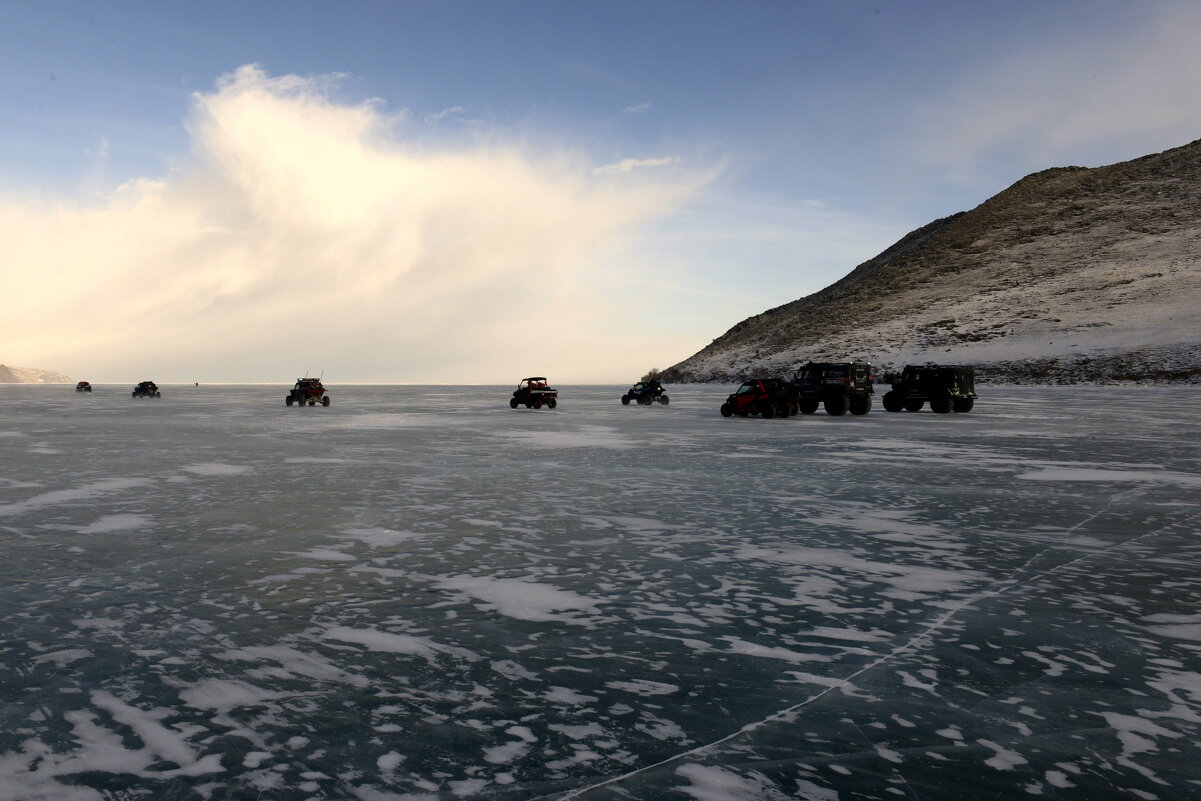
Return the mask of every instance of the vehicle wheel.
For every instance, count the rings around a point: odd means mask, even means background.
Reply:
[[[970,412],[974,404],[974,399],[970,398],[955,398],[952,403],[952,408],[955,413],[965,413]]]
[[[761,415],[764,419],[773,419],[776,415],[774,406],[767,402],[760,404],[758,410]]]
[[[324,396],[321,401],[321,403],[324,407],[328,407],[330,404],[330,399],[328,396]]]
[[[951,400],[948,396],[941,398],[934,398],[930,399],[930,407],[932,412],[940,414],[945,414],[950,412],[951,408]]]
[[[153,397],[157,399],[160,398],[161,398],[161,392],[155,392]]]
[[[621,403],[628,406],[630,402],[630,397],[627,395],[623,395],[621,398]]]
[[[904,401],[904,407],[906,411],[913,412],[919,412],[924,406],[924,401],[919,399],[908,399]]]
[[[138,398],[139,396],[137,392],[132,392],[131,395],[132,398]]]
[[[905,408],[905,404],[904,400],[896,390],[885,393],[882,400],[885,410],[891,412],[900,412]]]
[[[827,414],[833,416],[840,416],[845,415],[848,409],[848,400],[844,397],[827,398],[823,404]]]
[[[511,409],[517,409],[519,403],[516,397],[510,399],[509,404]]]
[[[659,400],[660,404],[665,406],[669,404],[669,397],[665,395],[662,395]]]
[[[557,406],[557,399],[551,398],[546,399],[546,406],[550,409],[555,409]]]
[[[802,400],[799,404],[800,411],[804,414],[814,414],[817,410],[819,406],[819,402],[815,400]]]
[[[534,400],[531,406],[535,409],[541,409],[543,404],[542,399]]]
[[[864,415],[870,412],[872,405],[872,400],[870,395],[855,396],[851,401],[849,407],[850,412],[854,415]]]
[[[720,412],[722,416],[727,418],[733,416],[733,410],[730,404],[728,402],[722,404],[720,408]]]
[[[293,404],[293,396],[289,395],[285,397],[285,403],[287,407],[291,407]]]

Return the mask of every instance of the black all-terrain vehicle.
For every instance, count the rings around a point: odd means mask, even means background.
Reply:
[[[144,397],[153,398],[161,398],[161,393],[155,382],[151,381],[142,381],[135,386],[130,395],[134,398],[140,398]]]
[[[920,411],[927,402],[934,413],[971,412],[977,396],[974,389],[974,370],[971,366],[948,365],[907,365],[899,375],[888,376],[893,388],[883,396],[883,405],[887,411],[896,412],[904,410],[913,412]]]
[[[632,402],[642,405],[652,405],[656,403],[663,405],[669,405],[669,398],[658,380],[651,379],[646,381],[641,381],[632,386],[621,398],[622,405],[628,405]]]
[[[87,381],[79,381],[76,386],[75,391],[78,392],[92,392],[92,385]]]
[[[813,414],[821,404],[829,415],[840,416],[849,412],[855,415],[867,414],[872,408],[873,374],[870,364],[860,362],[838,363],[821,363],[809,362],[800,369],[794,381],[798,390],[798,407],[803,414]]]
[[[523,405],[527,408],[539,409],[545,406],[549,409],[554,409],[557,405],[558,390],[549,387],[546,377],[535,377],[523,378],[514,392],[509,402],[511,408],[516,409],[519,405]]]
[[[319,404],[326,407],[330,406],[330,400],[320,378],[298,378],[295,384],[285,399],[285,404],[290,407],[295,404],[302,407],[306,405],[313,406]]]
[[[794,385],[776,378],[760,378],[744,382],[735,392],[728,396],[727,401],[720,406],[722,417],[759,415],[766,419],[777,417],[785,418],[796,414],[798,410],[797,401],[797,391]]]

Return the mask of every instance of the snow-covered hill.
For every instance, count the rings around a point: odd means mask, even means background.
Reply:
[[[969,363],[983,379],[1023,382],[1139,380],[1201,382],[1201,181],[1201,142],[1127,162],[1093,169],[1073,167],[1051,169],[1028,176],[971,211],[938,220],[912,233],[822,291],[744,320],[698,353],[667,371],[672,381],[733,381],[754,373],[790,373],[794,365],[809,360],[866,359],[884,369],[914,362]]]
[[[57,383],[74,383],[74,379],[59,373],[33,368],[12,367],[0,364],[0,383],[44,384]]]

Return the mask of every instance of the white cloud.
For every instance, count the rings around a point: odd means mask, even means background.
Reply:
[[[659,181],[597,182],[582,158],[566,153],[532,153],[518,144],[488,143],[443,148],[406,141],[375,101],[351,106],[329,99],[330,78],[272,77],[250,65],[220,79],[214,91],[197,94],[189,127],[194,149],[186,165],[164,178],[131,180],[98,202],[47,206],[0,190],[0,292],[6,308],[0,326],[5,362],[63,369],[95,380],[290,380],[308,368],[334,380],[506,381],[520,373],[570,368],[578,378],[610,374],[646,345],[609,322],[621,314],[622,300],[604,289],[638,267],[621,258],[641,226],[668,213],[708,179],[675,171]],[[675,162],[668,158],[615,164],[618,173]]]
[[[598,167],[593,170],[594,175],[611,175],[626,174],[638,169],[654,168],[677,164],[680,160],[676,157],[663,157],[659,158],[634,159],[630,158],[624,159],[619,162]]]
[[[425,122],[430,123],[437,122],[451,116],[462,115],[465,111],[465,107],[456,105],[425,116]]]
[[[621,112],[628,114],[636,114],[644,112],[651,108],[652,105],[650,101],[628,106],[623,108]]]
[[[992,156],[1005,155],[1029,170],[1069,163],[1090,165],[1140,155],[1187,143],[1201,135],[1201,64],[1195,55],[1201,51],[1201,6],[1194,4],[1147,5],[1144,26],[1116,28],[1102,35],[1093,30],[1074,41],[1059,41],[1038,50],[1011,51],[1003,61],[961,78],[944,98],[921,109],[922,121],[914,139],[921,158],[962,173]]]

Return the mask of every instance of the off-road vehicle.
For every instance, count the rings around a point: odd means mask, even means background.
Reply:
[[[933,413],[970,412],[977,396],[974,390],[974,370],[971,366],[926,364],[928,365],[906,365],[900,374],[886,376],[893,388],[883,396],[883,406],[890,412],[908,411],[919,412],[927,401]]]
[[[766,419],[777,417],[788,417],[797,413],[796,387],[788,382],[775,378],[757,378],[743,383],[720,407],[720,412],[724,418],[736,415],[743,417],[757,414]]]
[[[130,395],[134,398],[146,397],[153,398],[160,398],[161,394],[156,383],[152,381],[142,381],[135,386]]]
[[[545,406],[550,409],[556,408],[558,389],[549,388],[546,377],[535,376],[521,379],[509,402],[510,407],[514,409],[523,404],[528,408],[539,409]]]
[[[75,389],[76,392],[92,392],[92,387],[89,381],[79,381],[76,386]]]
[[[871,365],[863,362],[829,363],[809,362],[798,370],[793,383],[797,386],[799,410],[805,414],[815,413],[821,404],[829,415],[840,416],[849,412],[855,415],[867,414],[872,408],[873,376]]]
[[[641,381],[632,386],[621,398],[622,405],[629,405],[632,401],[640,405],[650,405],[657,403],[664,405],[669,405],[669,398],[658,380],[651,379],[646,381]]]
[[[302,406],[314,406],[319,403],[327,408],[330,404],[330,399],[320,379],[304,377],[306,378],[298,378],[294,386],[289,392],[285,399],[285,404],[289,407],[293,405]]]

